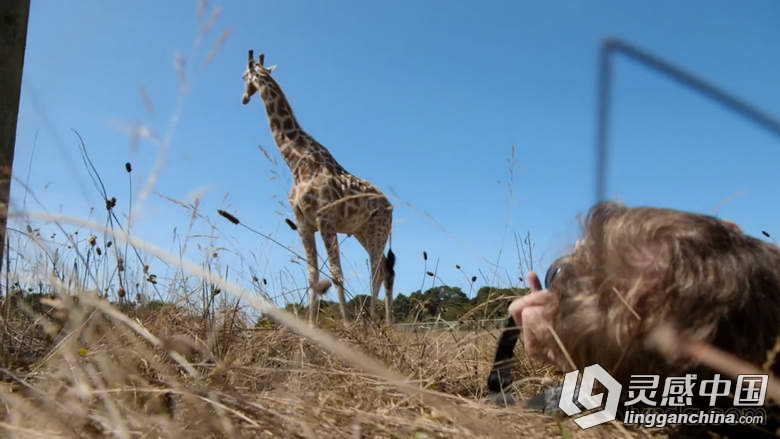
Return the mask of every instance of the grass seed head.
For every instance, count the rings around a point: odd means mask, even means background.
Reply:
[[[238,218],[237,218],[233,215],[223,210],[220,209],[217,211],[220,216],[222,216],[232,223],[236,225],[240,224],[240,222]]]
[[[116,206],[117,200],[115,197],[111,197],[110,199],[106,199],[106,209],[110,211],[111,210]]]
[[[285,221],[290,228],[294,231],[297,231],[298,228],[296,224],[291,220],[287,218],[285,218]]]

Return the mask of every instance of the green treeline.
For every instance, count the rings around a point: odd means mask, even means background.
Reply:
[[[501,319],[507,316],[507,307],[512,300],[528,292],[527,288],[498,288],[486,286],[479,289],[474,297],[470,299],[459,287],[443,286],[435,286],[423,292],[417,290],[408,295],[399,294],[394,297],[393,308],[394,322],[400,323],[407,322],[421,322],[441,319],[446,321],[492,319]],[[348,303],[350,314],[354,316],[361,312],[367,312],[370,305],[370,295],[356,295]],[[320,300],[320,316],[336,317],[338,313],[338,305],[336,301]],[[304,315],[307,311],[307,307],[294,304],[287,304],[286,310]],[[377,316],[384,316],[384,301],[380,298],[377,303]]]

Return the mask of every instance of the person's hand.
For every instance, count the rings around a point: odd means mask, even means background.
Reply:
[[[550,328],[558,311],[560,297],[558,293],[543,290],[538,276],[534,272],[530,272],[527,276],[531,291],[528,295],[515,300],[509,305],[509,312],[518,326],[523,328],[523,340],[525,352],[529,357],[554,361],[553,350],[555,341],[550,332]]]

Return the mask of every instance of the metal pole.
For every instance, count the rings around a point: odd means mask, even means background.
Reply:
[[[7,214],[8,210],[16,133],[17,120],[20,100],[22,76],[30,4],[29,0],[5,0],[0,2],[0,73],[0,267],[2,267],[6,238]]]

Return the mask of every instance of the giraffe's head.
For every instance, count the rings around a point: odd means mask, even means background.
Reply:
[[[243,75],[243,78],[245,82],[245,90],[242,99],[242,104],[247,104],[250,100],[251,96],[262,89],[270,79],[271,73],[276,67],[275,65],[266,68],[264,65],[264,54],[259,55],[257,62],[254,59],[253,54],[253,50],[249,50],[248,55],[248,61],[247,68]]]

